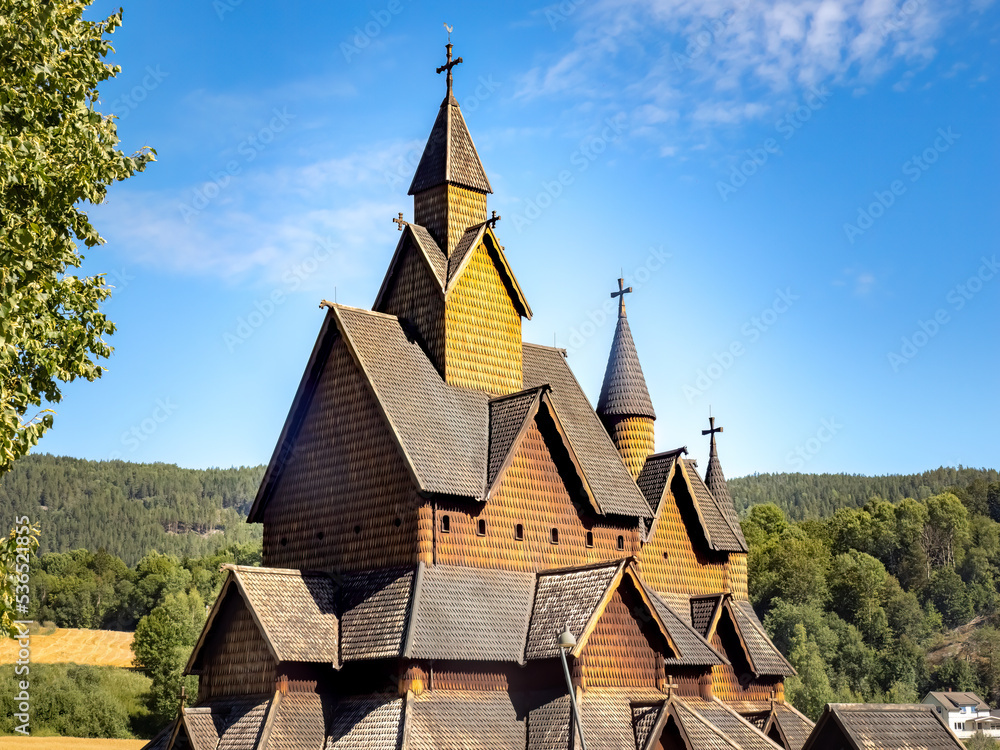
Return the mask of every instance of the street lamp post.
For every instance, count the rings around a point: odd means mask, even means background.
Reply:
[[[573,635],[567,627],[558,637],[559,650],[574,717],[580,735],[582,750],[587,750],[582,723],[569,669],[566,653],[577,645],[577,641]]]

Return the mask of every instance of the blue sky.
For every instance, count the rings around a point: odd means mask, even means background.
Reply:
[[[606,304],[621,269],[636,291],[628,299],[629,319],[657,413],[657,449],[686,444],[704,466],[709,408],[725,428],[719,447],[728,476],[780,471],[908,473],[945,465],[998,466],[1000,324],[998,91],[1000,16],[996,4],[840,0],[764,3],[718,0],[569,0],[555,5],[392,2],[346,3],[204,1],[126,4],[124,27],[113,36],[121,75],[102,90],[102,111],[117,113],[124,150],[155,146],[159,160],[90,211],[108,244],[87,253],[86,273],[106,272],[117,290],[106,309],[119,326],[103,380],[69,385],[41,451],[82,457],[171,462],[194,468],[267,462],[321,322],[320,298],[369,308],[398,238],[391,216],[412,216],[409,181],[443,95],[444,21],[454,26],[456,93],[494,189],[489,205],[503,216],[497,231],[534,312],[524,339],[569,348],[572,368],[593,402],[598,394],[615,322]],[[90,16],[107,15],[118,3],[98,1]]]

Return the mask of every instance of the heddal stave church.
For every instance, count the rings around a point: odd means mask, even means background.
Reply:
[[[522,324],[532,314],[487,208],[491,187],[452,90],[451,48],[448,44],[447,90],[411,185],[413,222],[399,221],[399,242],[371,311],[326,303],[325,319],[248,519],[264,527],[264,568],[232,567],[186,669],[200,678],[198,696],[147,748],[181,750],[365,750],[490,748],[548,750],[576,748],[802,750],[813,724],[784,700],[783,679],[795,672],[769,639],[747,598],[747,549],[719,462],[714,424],[704,479],[683,448],[654,454],[654,412],[619,291],[619,315],[596,412],[573,376],[563,350],[522,342]],[[576,723],[567,678],[577,699],[580,721]],[[561,634],[570,673],[562,668]]]

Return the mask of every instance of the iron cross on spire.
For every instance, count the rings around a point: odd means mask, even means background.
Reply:
[[[624,317],[625,313],[624,295],[633,291],[632,286],[624,287],[624,278],[618,278],[619,291],[610,293],[611,298],[619,297],[619,317]]]
[[[436,71],[439,74],[447,70],[447,96],[450,98],[452,94],[452,84],[453,80],[452,71],[453,67],[463,62],[462,56],[452,60],[452,52],[453,46],[450,42],[450,32],[449,35],[449,41],[446,45],[447,61],[445,65],[438,67]]]
[[[709,416],[710,425],[710,429],[706,430],[702,430],[702,435],[711,435],[711,440],[714,444],[715,438],[715,433],[719,433],[723,432],[723,427],[715,428],[715,420],[714,416]]]

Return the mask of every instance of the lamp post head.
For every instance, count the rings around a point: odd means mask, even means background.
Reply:
[[[567,651],[573,649],[577,644],[576,639],[568,627],[558,636],[558,642],[559,648]]]

